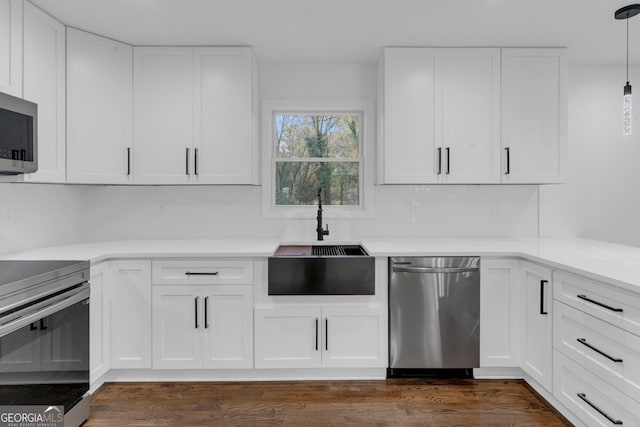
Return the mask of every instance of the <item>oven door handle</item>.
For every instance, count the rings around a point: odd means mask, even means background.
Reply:
[[[89,283],[44,301],[40,304],[24,308],[24,309],[11,314],[0,320],[0,338],[23,327],[64,309],[84,300],[88,300],[90,293]]]

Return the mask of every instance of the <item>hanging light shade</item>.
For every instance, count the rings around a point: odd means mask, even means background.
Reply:
[[[614,13],[614,17],[619,20],[624,19],[627,21],[626,26],[627,31],[626,34],[626,70],[627,80],[623,90],[623,135],[631,135],[632,131],[632,88],[629,79],[629,18],[633,17],[640,13],[640,4],[632,4],[619,9]]]

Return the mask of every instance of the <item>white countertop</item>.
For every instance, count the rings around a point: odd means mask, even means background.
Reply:
[[[183,257],[267,257],[273,254],[280,241],[272,239],[169,239],[167,240],[134,240],[110,241],[50,247],[10,254],[2,257],[4,259],[55,259],[66,260],[71,259],[90,260],[93,264],[109,259],[124,258]]]
[[[640,248],[584,239],[363,239],[362,244],[371,255],[380,257],[403,256],[433,256],[474,255],[488,257],[519,257],[569,271],[613,284],[636,292],[640,291]],[[2,259],[88,259],[94,264],[109,259],[172,257],[270,257],[281,242],[276,239],[181,239],[177,240],[149,240],[109,241],[44,248],[6,255]],[[336,242],[326,241],[320,244],[331,244]]]

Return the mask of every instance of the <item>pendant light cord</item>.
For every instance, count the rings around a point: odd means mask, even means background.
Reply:
[[[626,25],[626,54],[626,69],[627,83],[629,80],[629,15],[627,12]]]

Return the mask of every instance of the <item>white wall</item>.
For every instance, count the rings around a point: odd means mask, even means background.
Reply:
[[[0,254],[25,250],[38,247],[78,242],[83,240],[86,221],[83,202],[83,195],[85,188],[78,186],[46,185],[42,184],[16,184],[1,183],[0,188]]]
[[[540,231],[542,236],[557,236],[572,235],[636,246],[640,246],[640,192],[638,188],[640,181],[640,123],[638,119],[640,110],[640,67],[631,67],[630,78],[635,94],[634,132],[632,136],[622,136],[622,92],[626,80],[624,66],[608,65],[571,65],[569,72],[569,182],[563,186],[540,186]]]

